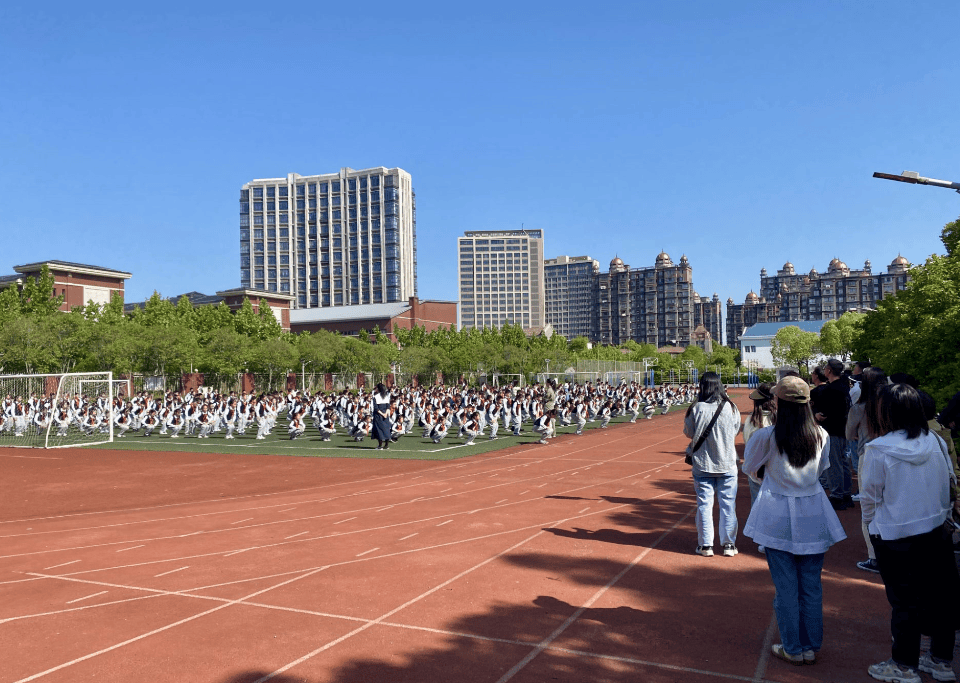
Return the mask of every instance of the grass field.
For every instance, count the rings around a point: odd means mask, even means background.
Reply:
[[[446,461],[496,451],[513,446],[525,444],[546,447],[538,444],[539,436],[525,423],[523,433],[518,438],[508,430],[501,429],[493,441],[486,435],[478,437],[473,445],[467,446],[464,439],[458,439],[454,427],[440,444],[421,438],[422,430],[418,428],[410,435],[403,436],[386,450],[376,450],[377,441],[368,439],[357,443],[341,429],[329,442],[322,441],[319,435],[310,425],[304,435],[292,442],[287,435],[285,421],[281,421],[271,436],[262,441],[255,438],[255,426],[244,435],[227,442],[222,432],[202,441],[194,437],[182,437],[175,439],[155,433],[148,437],[133,432],[111,443],[94,447],[98,449],[133,450],[148,452],[152,450],[197,453],[225,453],[248,452],[257,454],[308,457],[429,460]],[[573,434],[576,430],[575,426],[559,428],[557,434]],[[611,425],[629,422],[629,416],[622,416],[611,421]],[[586,430],[599,429],[600,422],[587,423]],[[670,411],[686,409],[686,405],[673,407]],[[651,423],[641,417],[638,423]]]

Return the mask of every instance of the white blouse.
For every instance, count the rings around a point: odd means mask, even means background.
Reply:
[[[766,466],[761,487],[744,528],[744,534],[760,545],[798,555],[822,554],[833,544],[846,538],[846,534],[819,481],[819,475],[829,467],[829,440],[825,431],[818,427],[820,446],[812,459],[803,468],[794,468],[777,447],[774,435],[774,426],[769,426],[756,431],[746,446],[743,472],[753,479],[761,466]]]

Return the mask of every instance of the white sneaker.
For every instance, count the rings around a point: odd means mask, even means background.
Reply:
[[[918,673],[914,670],[908,667],[899,665],[892,659],[875,664],[868,667],[868,673],[872,678],[889,683],[921,683],[921,679]]]
[[[738,551],[733,543],[724,544],[722,553],[724,557],[732,557],[738,554]]]
[[[929,652],[921,654],[918,667],[920,671],[928,673],[937,681],[946,682],[952,682],[958,680],[950,662],[941,662],[934,659]]]
[[[713,548],[709,546],[697,546],[696,553],[702,556],[707,557],[712,557],[714,554]]]

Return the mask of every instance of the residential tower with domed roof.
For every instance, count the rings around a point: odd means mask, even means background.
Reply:
[[[739,349],[741,336],[746,328],[756,323],[809,321],[837,319],[845,312],[859,312],[874,309],[877,301],[904,289],[909,278],[909,262],[899,254],[882,273],[874,273],[869,259],[862,269],[852,269],[839,258],[833,258],[821,274],[814,266],[807,272],[797,272],[789,261],[774,275],[769,275],[765,268],[760,270],[760,288],[759,295],[751,291],[746,297],[743,304],[735,304],[731,298],[727,302],[727,346]]]

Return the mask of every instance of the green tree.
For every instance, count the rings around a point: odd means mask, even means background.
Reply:
[[[789,325],[778,330],[771,343],[771,354],[775,363],[782,365],[787,364],[797,365],[798,370],[805,369],[809,375],[809,361],[817,355],[820,336],[814,332],[807,332],[794,325]]]
[[[819,348],[823,354],[837,357],[843,360],[848,360],[852,353],[857,338],[861,331],[863,318],[866,314],[846,312],[839,319],[827,321],[820,330]]]
[[[41,318],[56,315],[64,301],[63,295],[55,295],[53,276],[49,273],[49,268],[44,264],[41,268],[40,275],[36,278],[26,276],[22,292],[20,292],[21,312],[26,315],[33,315]]]
[[[260,371],[268,373],[268,387],[273,388],[274,377],[285,377],[286,373],[294,369],[299,363],[297,351],[291,342],[284,338],[278,337],[256,341],[251,356],[251,361],[254,367]]]

